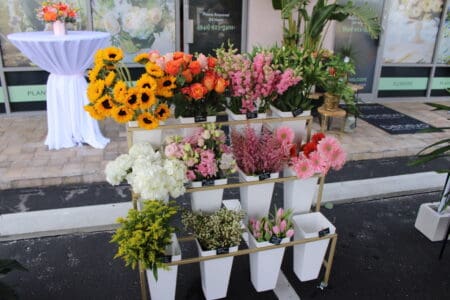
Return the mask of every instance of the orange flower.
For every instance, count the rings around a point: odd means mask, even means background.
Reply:
[[[189,94],[193,99],[198,100],[202,99],[207,93],[208,91],[202,84],[198,83],[195,83],[190,86],[190,92]]]
[[[185,54],[182,52],[174,52],[173,55],[173,60],[183,59]]]
[[[201,64],[197,61],[191,61],[191,63],[189,65],[189,69],[194,76],[200,73],[201,71]]]
[[[171,60],[173,61],[168,61],[165,66],[165,70],[167,73],[171,75],[176,76],[180,70],[182,62],[182,60]]]
[[[186,64],[190,63],[192,59],[193,55],[191,54],[184,54],[183,59]]]
[[[228,81],[221,77],[220,76],[217,80],[214,90],[219,94],[224,93],[225,90],[228,85]]]
[[[185,78],[186,82],[187,83],[191,83],[193,79],[193,77],[191,71],[188,69],[187,69],[182,72],[182,76]]]
[[[211,70],[212,69],[216,66],[217,59],[213,57],[209,57],[207,58],[208,66]]]
[[[43,18],[45,22],[51,22],[56,21],[57,15],[58,14],[54,11],[45,11],[43,14]]]
[[[216,84],[216,77],[214,73],[212,72],[207,72],[204,77],[202,82],[203,84],[206,88],[209,91],[213,90]]]

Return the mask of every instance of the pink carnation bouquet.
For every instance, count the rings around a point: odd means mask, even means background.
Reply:
[[[258,219],[250,218],[248,227],[250,232],[254,237],[256,241],[261,242],[268,241],[275,244],[279,244],[279,241],[284,238],[291,238],[294,234],[292,219],[292,210],[286,210],[286,212],[283,208],[275,209],[275,214],[269,217],[265,217]]]
[[[292,155],[290,163],[291,166],[299,178],[304,179],[308,178],[317,173],[324,175],[326,175],[330,169],[338,170],[342,168],[346,161],[346,154],[338,140],[331,136],[326,136],[322,133],[317,133],[312,136],[311,141],[305,144],[300,147],[300,152],[297,154],[294,146],[291,155]]]
[[[270,173],[279,172],[289,160],[290,152],[292,146],[294,135],[293,130],[288,127],[279,127],[276,131],[272,132],[263,127],[261,134],[257,134],[253,127],[247,126],[241,131],[233,130],[231,134],[231,139],[233,147],[233,151],[237,164],[241,171],[248,175],[256,175],[266,173]]]
[[[206,124],[199,128],[190,136],[183,138],[179,136],[170,137],[166,139],[166,145],[164,151],[166,157],[180,160],[184,162],[187,167],[187,178],[192,181],[215,179],[225,178],[236,171],[236,163],[230,146],[225,144],[226,138],[224,131],[212,124]]]

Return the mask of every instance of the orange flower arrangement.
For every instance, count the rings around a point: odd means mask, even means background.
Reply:
[[[224,110],[224,101],[225,103],[224,93],[229,82],[215,72],[216,58],[202,54],[193,55],[182,52],[177,52],[169,53],[163,56],[154,50],[149,56],[149,61],[159,65],[168,74],[175,76],[176,81],[171,83],[177,86],[174,95],[168,101],[168,103],[175,105],[175,116],[192,117],[214,115],[218,112]]]
[[[67,23],[75,23],[78,16],[77,12],[80,9],[71,7],[69,4],[61,2],[45,1],[41,3],[41,7],[37,9],[37,18],[45,22],[52,22],[59,21]]]

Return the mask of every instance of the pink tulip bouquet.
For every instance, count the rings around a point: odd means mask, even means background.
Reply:
[[[184,138],[177,136],[166,138],[165,157],[178,159],[184,162],[187,167],[187,178],[192,181],[196,181],[225,178],[236,171],[236,163],[230,146],[225,144],[226,138],[224,131],[213,124],[206,124],[197,129],[192,135]]]
[[[231,139],[233,147],[233,151],[237,164],[241,171],[248,175],[257,175],[265,173],[270,173],[279,172],[289,160],[290,149],[292,148],[292,143],[294,136],[293,130],[288,127],[279,127],[276,131],[272,132],[263,127],[261,134],[257,134],[253,127],[247,126],[241,132],[237,130],[233,130],[231,134]]]
[[[275,215],[268,217],[264,217],[260,219],[250,219],[248,227],[251,233],[254,237],[257,242],[261,242],[268,241],[275,244],[279,244],[279,241],[284,238],[291,238],[294,234],[292,219],[292,210],[285,210],[282,208],[278,208],[280,209],[275,209]]]
[[[292,148],[291,155],[292,155],[290,163],[291,166],[299,178],[304,179],[308,178],[317,173],[324,175],[326,175],[330,169],[338,170],[342,168],[346,160],[346,155],[339,141],[335,138],[331,136],[326,136],[322,133],[317,133],[312,136],[311,141],[305,144],[300,147],[300,152],[296,153],[295,147]]]

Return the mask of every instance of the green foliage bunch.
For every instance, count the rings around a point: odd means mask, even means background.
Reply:
[[[229,210],[225,208],[222,208],[212,214],[208,215],[200,213],[195,213],[188,211],[184,211],[182,214],[182,224],[188,229],[193,231],[195,236],[204,250],[212,250],[220,248],[227,248],[239,245],[241,238],[241,236],[244,230],[241,225],[241,221],[244,216],[242,211]]]
[[[167,269],[164,263],[164,256],[166,253],[166,249],[171,243],[171,235],[175,232],[175,228],[169,224],[174,216],[177,212],[177,209],[171,202],[165,203],[159,200],[150,200],[143,202],[143,207],[141,211],[130,209],[126,218],[120,218],[117,220],[121,225],[114,234],[111,241],[118,244],[118,250],[114,258],[120,257],[125,261],[126,266],[130,266],[134,269],[141,262],[143,267],[152,270],[156,280],[157,278],[157,268]]]

